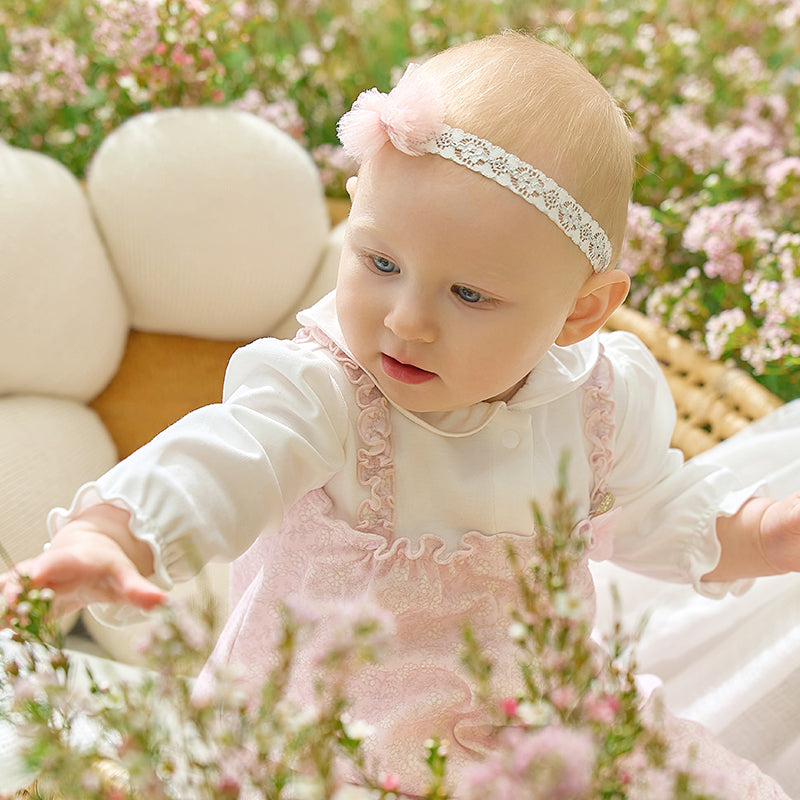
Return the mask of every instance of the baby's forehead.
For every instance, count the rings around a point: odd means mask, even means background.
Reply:
[[[360,169],[350,220],[351,235],[371,239],[374,244],[385,247],[389,255],[401,259],[405,253],[416,252],[446,260],[458,261],[491,271],[499,278],[513,277],[515,265],[523,265],[526,269],[542,260],[563,264],[574,262],[580,270],[588,269],[588,263],[577,247],[555,224],[536,208],[501,185],[436,155],[410,157],[387,145]]]

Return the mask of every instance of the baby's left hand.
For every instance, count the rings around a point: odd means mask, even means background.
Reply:
[[[767,562],[779,572],[800,571],[800,491],[774,502],[764,509],[759,528],[759,540],[762,553]]]

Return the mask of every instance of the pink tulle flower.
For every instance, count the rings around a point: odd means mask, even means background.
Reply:
[[[387,95],[373,88],[360,94],[350,111],[343,115],[337,127],[337,133],[346,153],[359,164],[375,155],[385,143],[391,142],[394,147],[402,152],[413,156],[426,154],[429,143],[444,130],[444,103],[435,82],[422,76],[417,65],[411,64],[396,86]]]

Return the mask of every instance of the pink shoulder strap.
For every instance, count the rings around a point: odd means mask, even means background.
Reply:
[[[613,453],[611,448],[615,432],[613,389],[614,376],[610,361],[602,351],[595,367],[584,386],[584,395],[583,406],[585,422],[584,433],[590,445],[589,462],[594,478],[594,484],[590,499],[590,516],[595,516],[605,513],[613,506],[614,498],[607,490],[607,482],[613,463]]]
[[[394,518],[395,472],[389,408],[387,401],[366,372],[341,348],[326,334],[317,327],[306,327],[299,330],[295,337],[296,342],[313,341],[328,349],[340,363],[349,381],[355,388],[355,398],[360,411],[357,422],[357,430],[361,444],[357,453],[357,477],[360,484],[369,490],[369,497],[359,505],[357,529],[366,532],[382,532],[391,538],[394,531]]]

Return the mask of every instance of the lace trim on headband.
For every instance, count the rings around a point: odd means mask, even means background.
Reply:
[[[609,269],[612,249],[608,237],[598,222],[564,189],[538,169],[490,142],[444,123],[445,108],[438,85],[421,74],[418,65],[411,64],[395,87],[387,94],[371,89],[360,94],[350,111],[344,114],[337,126],[337,132],[346,153],[359,164],[374,156],[387,141],[400,151],[412,156],[436,154],[485,176],[510,190],[547,215],[586,255],[596,273]]]
[[[611,258],[611,246],[607,236],[601,227],[566,190],[542,172],[519,158],[486,140],[459,129],[447,126],[428,146],[428,150],[484,176],[507,188],[534,206],[549,217],[581,250],[588,258],[595,272],[603,272],[608,268]]]

